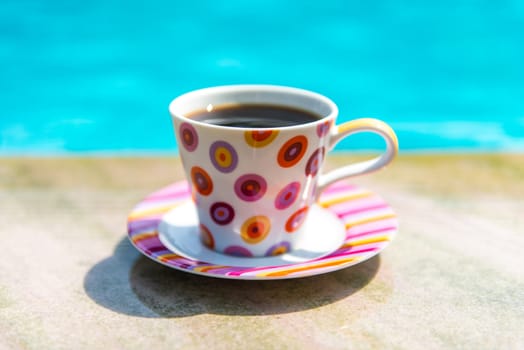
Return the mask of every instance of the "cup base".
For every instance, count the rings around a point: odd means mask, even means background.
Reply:
[[[280,248],[283,252],[279,252],[278,244],[274,249],[275,255],[260,257],[251,257],[239,256],[243,253],[241,247],[222,252],[210,249],[213,243],[199,224],[194,204],[189,201],[172,210],[163,217],[159,225],[159,240],[172,251],[177,254],[193,260],[203,261],[213,264],[220,265],[250,267],[269,266],[279,266],[309,261],[320,258],[338,249],[343,243],[345,236],[345,228],[336,215],[329,211],[316,205],[312,205],[308,217],[304,223],[304,230],[301,234],[301,239],[292,246]]]

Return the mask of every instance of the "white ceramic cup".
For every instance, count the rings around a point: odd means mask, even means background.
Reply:
[[[222,253],[248,257],[257,257],[281,254],[293,249],[294,244],[299,240],[308,211],[323,190],[330,184],[341,179],[363,174],[379,169],[391,162],[398,152],[398,142],[394,131],[384,122],[374,119],[359,119],[335,125],[338,109],[330,99],[316,93],[296,88],[266,85],[234,85],[207,88],[190,92],[175,98],[168,107],[173,120],[182,163],[191,188],[198,215],[202,242],[210,248]],[[283,127],[259,128],[221,126],[194,120],[187,116],[197,111],[210,111],[218,107],[245,104],[266,104],[308,111],[320,117],[312,122]],[[321,170],[326,154],[344,137],[362,131],[378,133],[386,142],[386,151],[374,159],[344,166],[324,174]]]

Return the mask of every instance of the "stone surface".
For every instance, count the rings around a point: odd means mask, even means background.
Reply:
[[[136,202],[153,190],[183,177],[178,158],[124,158],[0,159],[0,345],[0,349],[141,349],[145,348],[236,349],[270,349],[467,348],[524,348],[524,158],[520,155],[401,156],[387,171],[352,180],[381,194],[397,211],[401,225],[398,237],[382,254],[356,266],[328,274],[295,280],[271,281],[232,281],[195,276],[167,268],[142,257],[126,239],[126,217]],[[347,154],[330,157],[330,168],[351,160]]]

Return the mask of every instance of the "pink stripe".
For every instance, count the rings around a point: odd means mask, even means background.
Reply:
[[[328,209],[339,215],[339,213],[349,210],[356,209],[360,208],[364,206],[369,206],[381,204],[385,204],[384,203],[383,199],[375,195],[371,195],[371,196],[359,198],[350,199],[344,202],[330,205]]]
[[[379,229],[371,230],[356,234],[351,234],[350,232],[347,236],[346,241],[349,239],[357,238],[375,234],[384,232],[396,230],[398,228],[393,226],[387,226],[389,227],[384,227]],[[343,243],[346,244],[348,243]]]
[[[390,219],[386,219],[352,226],[347,230],[347,234],[352,236],[353,235],[359,234],[364,232],[373,230],[380,229],[386,226],[390,226],[395,227],[396,230],[398,227],[398,222],[396,218],[388,218]]]
[[[231,267],[227,266],[225,267],[215,268],[209,269],[205,272],[201,272],[204,273],[211,273],[219,275],[230,275],[230,272],[235,270],[235,267]]]
[[[165,199],[152,200],[148,202],[143,201],[134,208],[131,214],[135,214],[136,216],[136,212],[150,210],[154,210],[158,208],[164,207],[173,206],[179,203],[188,199],[189,197],[185,196],[187,197],[178,197],[169,199]]]
[[[338,182],[330,186],[323,191],[322,194],[336,194],[334,193],[346,192],[357,188],[356,186],[348,184],[344,182]],[[321,194],[321,199],[322,197],[322,195]]]
[[[344,197],[353,196],[358,196],[362,194],[368,194],[369,192],[364,191],[358,188],[351,188],[346,190],[342,189],[340,190],[342,191],[328,193],[324,192],[320,197],[319,201],[322,202],[328,201],[327,202],[334,200],[343,199],[345,200]]]
[[[230,272],[229,275],[234,276],[238,276],[251,272],[261,271],[264,270],[268,270],[268,271],[279,268],[283,268],[287,266],[288,265],[282,265],[280,266],[269,266],[254,268],[246,268],[241,270],[235,271]],[[296,266],[298,265],[294,265],[292,266]]]
[[[188,198],[190,197],[190,195],[187,191],[183,190],[179,192],[176,192],[168,193],[164,194],[155,196],[150,196],[143,200],[143,202],[154,202],[162,200],[178,200]]]
[[[340,217],[349,216],[347,215],[352,215],[365,212],[370,211],[387,208],[389,207],[387,204],[384,203],[371,206],[363,207],[359,207],[358,209],[354,209],[343,211],[337,211],[337,215]]]
[[[185,184],[177,184],[172,186],[166,187],[166,188],[154,193],[146,198],[144,202],[156,201],[161,199],[165,199],[180,198],[190,197],[190,191],[188,185],[184,183]]]
[[[379,247],[375,246],[374,247],[363,249],[352,251],[347,251],[351,249],[351,247],[344,249],[340,249],[335,252],[327,257],[328,258],[330,259],[336,257],[343,256],[345,257],[353,255],[362,253],[366,253],[375,251],[379,249]]]
[[[160,195],[173,192],[177,192],[184,189],[188,191],[189,193],[189,185],[186,181],[182,181],[180,182],[174,183],[152,193],[153,196],[158,195]]]
[[[181,256],[174,258],[168,258],[170,259],[165,258],[161,258],[162,254],[156,257],[160,262],[160,260],[165,263],[172,265],[182,264],[189,268],[190,267],[194,267],[199,265],[199,261],[191,260]],[[167,253],[171,255],[172,252]]]

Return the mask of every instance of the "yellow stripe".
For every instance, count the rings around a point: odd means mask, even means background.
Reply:
[[[173,204],[168,206],[158,207],[148,209],[139,211],[135,211],[131,213],[128,217],[128,222],[135,221],[141,219],[145,217],[152,216],[158,214],[163,214],[180,205],[180,203],[176,203],[178,204]]]
[[[329,207],[333,205],[343,203],[352,200],[368,197],[372,195],[372,193],[370,192],[365,192],[361,193],[356,193],[344,196],[332,198],[333,199],[320,200],[319,205],[325,208]]]
[[[340,265],[349,262],[353,261],[357,259],[355,256],[351,258],[341,259],[339,260],[328,262],[321,264],[311,266],[311,265],[304,267],[292,269],[287,269],[279,271],[274,272],[264,273],[257,274],[257,276],[264,277],[262,276],[273,277],[285,276],[287,275],[298,272],[312,270],[320,268]]]
[[[169,260],[180,258],[181,258],[181,256],[173,253],[169,253],[167,254],[161,255],[157,257],[157,259],[163,262],[167,262]]]
[[[367,218],[362,219],[346,223],[344,228],[348,229],[354,226],[382,220],[387,219],[394,218],[397,216],[393,213],[389,213],[391,214],[386,214],[378,216]]]
[[[147,232],[136,235],[132,237],[132,241],[135,243],[139,242],[139,241],[155,237],[159,234],[155,231],[151,232]]]
[[[353,247],[366,244],[382,242],[391,240],[389,236],[383,235],[384,236],[379,236],[352,241],[344,244],[341,248]]]
[[[209,266],[202,266],[194,268],[192,271],[202,272],[206,272],[210,270],[224,268],[228,267],[227,266],[217,265],[211,265]]]
[[[370,128],[379,130],[390,137],[394,143],[395,150],[398,151],[398,139],[395,133],[391,127],[385,123],[379,120],[370,118],[362,118],[358,119],[344,123],[338,126],[338,132],[343,133],[352,130],[358,131],[362,129],[370,129]]]

